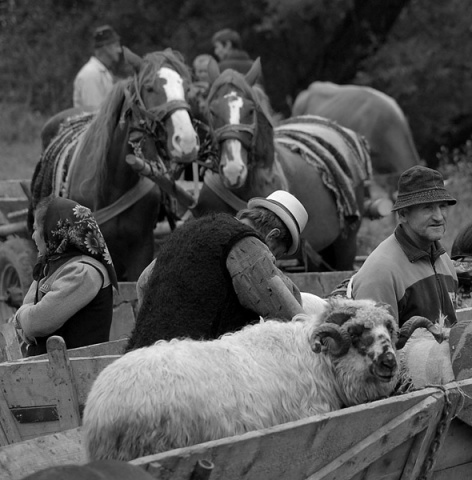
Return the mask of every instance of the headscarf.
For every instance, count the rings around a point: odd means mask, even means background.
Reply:
[[[114,287],[118,290],[118,284],[115,269],[104,238],[97,223],[90,210],[74,201],[60,197],[55,197],[47,208],[43,223],[43,235],[46,245],[46,254],[40,259],[40,263],[35,269],[36,274],[35,279],[39,280],[42,276],[51,274],[72,257],[85,254],[97,260],[105,266]]]

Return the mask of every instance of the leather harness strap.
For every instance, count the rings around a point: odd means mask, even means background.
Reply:
[[[140,177],[135,186],[128,191],[117,200],[104,208],[94,212],[94,217],[100,226],[115,216],[120,214],[142,198],[153,189],[156,185],[153,181],[145,177]]]
[[[204,178],[204,183],[222,200],[227,204],[233,208],[236,212],[243,209],[247,208],[247,202],[242,200],[225,187],[222,182],[218,174],[216,174],[210,171],[207,171]]]

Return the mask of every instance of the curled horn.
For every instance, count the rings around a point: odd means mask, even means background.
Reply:
[[[444,334],[438,324],[435,324],[425,317],[417,316],[412,317],[404,323],[400,330],[398,339],[396,345],[396,349],[401,349],[406,343],[413,333],[417,328],[426,328],[434,337],[439,344],[444,340]]]
[[[310,344],[312,349],[316,354],[326,350],[332,355],[336,357],[339,357],[347,353],[351,345],[350,335],[347,331],[334,324],[325,324],[327,323],[321,325],[314,330],[310,339]]]

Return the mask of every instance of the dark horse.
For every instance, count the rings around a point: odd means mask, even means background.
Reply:
[[[180,169],[176,166],[193,161],[197,156],[199,145],[198,137],[193,127],[186,98],[190,76],[188,70],[177,51],[167,50],[146,55],[134,77],[118,82],[97,112],[73,116],[60,126],[59,133],[48,144],[33,175],[31,212],[39,200],[48,194],[64,195],[90,208],[95,214],[107,243],[120,280],[135,281],[144,268],[152,261],[154,244],[153,230],[156,224],[163,196],[161,191],[150,179],[140,176],[126,160],[128,154],[143,158],[166,171]]]
[[[196,210],[198,214],[206,210],[219,210],[231,212],[244,207],[251,197],[265,196],[278,189],[288,190],[303,203],[309,214],[308,223],[303,234],[305,251],[308,257],[309,270],[322,269],[351,270],[356,253],[356,236],[361,223],[366,182],[371,176],[370,157],[366,143],[352,131],[320,117],[306,116],[290,118],[274,128],[268,104],[263,101],[263,92],[255,84],[260,72],[260,62],[256,61],[245,77],[231,69],[220,72],[214,63],[209,71],[213,81],[208,100],[208,115],[210,128],[218,155],[218,173],[207,173]],[[322,255],[321,267],[317,252]]]

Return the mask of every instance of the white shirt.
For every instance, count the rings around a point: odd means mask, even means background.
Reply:
[[[110,72],[96,57],[92,56],[86,64],[81,69],[78,73],[74,81],[73,98],[74,107],[89,110],[97,110],[103,101],[113,88],[113,77]]]

